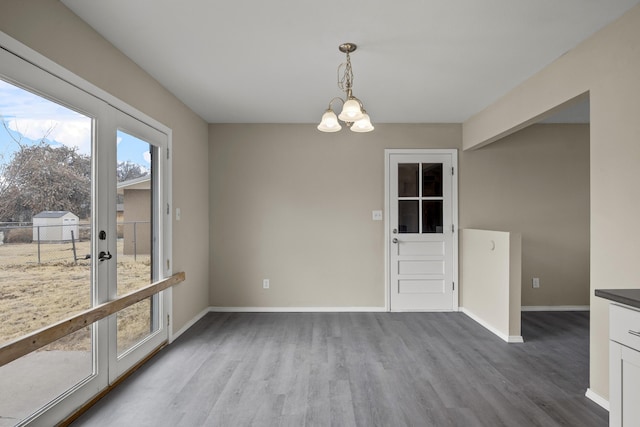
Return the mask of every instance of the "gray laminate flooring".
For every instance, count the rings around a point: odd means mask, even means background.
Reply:
[[[583,396],[588,386],[589,313],[568,313],[523,313],[524,344],[506,344],[462,313],[210,313],[77,420],[73,426],[497,426],[607,426],[608,413]]]

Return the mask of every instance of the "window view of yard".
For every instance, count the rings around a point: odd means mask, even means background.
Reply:
[[[0,245],[0,345],[51,324],[62,320],[91,307],[91,276],[90,267],[91,259],[82,259],[90,253],[90,241],[83,241],[75,243],[78,259],[77,264],[74,260],[72,243],[49,243],[40,245],[41,262],[38,264],[38,243],[7,243]],[[119,252],[117,256],[118,267],[127,272],[120,275],[119,287],[123,294],[141,287],[150,282],[150,262],[149,255],[122,255],[123,242],[121,238],[118,242]],[[148,334],[149,300],[131,307],[126,316],[119,319],[119,336],[124,341],[123,345],[127,348]],[[52,349],[87,350],[87,341],[77,335],[59,340]]]
[[[12,340],[90,308],[92,304],[92,262],[100,262],[91,254],[92,186],[92,119],[6,82],[0,80],[0,218],[0,344]],[[117,132],[118,158],[116,172],[118,183],[116,202],[118,252],[114,257],[116,268],[117,295],[121,295],[151,282],[150,235],[150,145],[123,132]],[[150,301],[143,301],[118,315],[118,348],[127,348],[150,331]],[[56,345],[74,348],[80,345],[69,340],[60,340]]]
[[[110,267],[107,274],[92,271],[100,260],[93,250],[92,238],[98,240],[98,231],[92,229],[93,218],[92,194],[96,191],[92,164],[96,159],[92,147],[93,119],[0,79],[0,347],[33,332],[66,319],[92,307],[96,302],[93,292],[121,296],[152,282],[151,187],[151,145],[123,132],[117,131],[117,159],[116,164],[117,194],[113,195],[114,207],[100,214],[116,219],[117,229],[105,231],[105,243],[116,244],[116,251],[108,261]],[[40,349],[0,367],[0,427],[13,425],[93,375],[95,340],[91,326],[64,337]],[[116,314],[116,351],[119,357],[150,334],[159,325],[152,298],[148,298]],[[104,335],[100,340],[102,347],[109,342]]]

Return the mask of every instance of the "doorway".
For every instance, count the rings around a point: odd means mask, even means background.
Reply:
[[[458,309],[457,274],[458,243],[457,238],[457,150],[416,149],[412,150],[390,150],[385,150],[385,189],[386,227],[387,309],[391,311],[453,311]]]

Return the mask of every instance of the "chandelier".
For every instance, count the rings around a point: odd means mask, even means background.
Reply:
[[[323,132],[336,132],[342,129],[340,121],[344,122],[353,132],[369,132],[375,130],[365,109],[361,101],[352,94],[352,87],[354,79],[350,58],[350,54],[356,50],[357,46],[353,43],[344,43],[339,46],[339,50],[346,54],[346,61],[338,66],[338,85],[339,89],[346,93],[346,99],[336,97],[331,100],[327,109],[323,115],[320,123],[316,128]],[[333,102],[340,100],[343,105],[341,113],[337,116],[332,107]]]

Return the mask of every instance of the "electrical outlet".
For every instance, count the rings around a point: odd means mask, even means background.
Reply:
[[[536,277],[535,276],[532,280],[532,287],[535,288],[539,288],[540,286],[540,279]]]
[[[270,283],[269,279],[263,279],[263,289],[269,289],[270,285]]]

